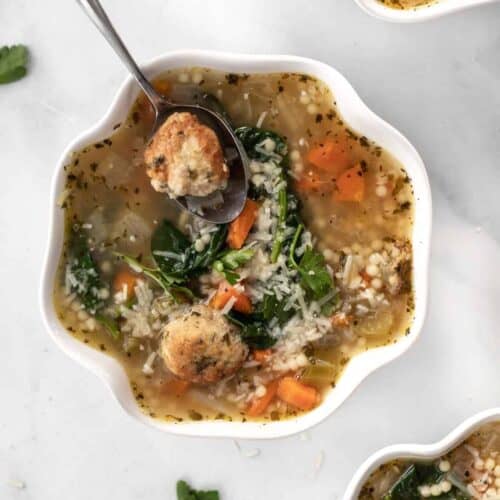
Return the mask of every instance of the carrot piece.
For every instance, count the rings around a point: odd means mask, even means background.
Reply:
[[[290,376],[288,376],[281,379],[278,385],[277,394],[280,399],[288,404],[305,411],[305,410],[309,410],[317,404],[318,400],[318,392],[315,388],[306,385],[300,382],[296,379]]]
[[[175,378],[166,382],[163,387],[167,393],[175,396],[179,397],[186,393],[189,388],[190,388],[191,384],[190,382]]]
[[[227,240],[229,246],[233,249],[241,249],[252,227],[256,220],[259,207],[258,203],[250,199],[247,199],[243,210],[237,218],[230,223]]]
[[[334,195],[335,200],[340,201],[345,201],[360,202],[364,199],[365,185],[364,172],[359,164],[345,171],[337,180],[337,190]]]
[[[332,179],[326,179],[313,170],[309,170],[302,175],[299,179],[295,181],[294,186],[297,192],[302,193],[325,193],[333,190],[333,186]]]
[[[349,326],[350,323],[352,319],[352,317],[345,314],[346,313],[340,312],[338,312],[332,316],[331,319],[333,326],[338,327],[344,327]]]
[[[259,362],[261,363],[266,361],[272,354],[272,350],[270,349],[257,349],[252,352],[254,360]]]
[[[216,293],[209,303],[214,309],[223,309],[227,302],[234,297],[236,300],[232,308],[237,311],[246,314],[250,314],[253,309],[251,301],[245,293],[239,291],[235,288],[225,281],[219,283],[219,287]]]
[[[359,274],[365,283],[365,284],[369,285],[371,283],[372,279],[372,278],[365,270],[361,270],[360,272],[359,270]]]
[[[126,296],[126,300],[130,300],[134,296],[138,278],[136,274],[132,273],[129,269],[121,269],[115,276],[113,282],[113,289],[115,293],[119,293],[125,290]]]
[[[250,416],[255,417],[260,415],[264,413],[272,401],[275,397],[278,390],[279,380],[274,380],[266,386],[266,391],[265,395],[259,398],[254,398],[248,407],[246,413]]]
[[[351,163],[351,158],[348,150],[347,145],[344,141],[336,142],[330,139],[326,139],[318,145],[309,150],[307,156],[307,160],[309,163],[322,170],[335,175],[348,168]]]
[[[161,94],[165,96],[167,96],[170,90],[170,82],[169,82],[165,80],[158,80],[154,82],[153,83],[153,87]]]

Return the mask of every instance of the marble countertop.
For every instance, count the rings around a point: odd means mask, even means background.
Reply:
[[[420,340],[408,354],[372,375],[334,415],[305,435],[269,442],[240,442],[174,437],[143,426],[124,414],[98,379],[66,357],[50,340],[41,324],[37,294],[41,263],[46,240],[49,184],[58,155],[72,138],[102,116],[126,72],[73,1],[0,1],[0,45],[22,42],[29,45],[33,58],[28,78],[0,89],[0,277],[1,331],[0,366],[0,499],[65,499],[118,498],[125,500],[164,500],[174,498],[174,482],[182,476],[200,487],[220,487],[223,500],[270,500],[275,498],[329,500],[339,498],[355,469],[373,450],[397,442],[434,442],[471,414],[500,404],[500,132],[500,3],[419,25],[391,25],[369,18],[350,0],[290,0],[286,3],[269,0],[183,0],[103,1],[134,54],[142,61],[170,49],[189,47],[256,53],[292,53],[316,58],[333,65],[349,79],[370,107],[408,136],[425,160],[433,188],[434,216],[429,314]]]

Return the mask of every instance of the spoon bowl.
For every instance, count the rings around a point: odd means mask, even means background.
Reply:
[[[249,162],[243,147],[231,127],[227,119],[218,112],[200,103],[210,104],[210,96],[201,93],[196,103],[176,103],[159,94],[143,73],[132,57],[110,21],[99,0],[76,0],[135,78],[153,107],[155,112],[155,121],[150,136],[151,138],[171,114],[179,112],[187,112],[196,116],[200,122],[213,130],[217,136],[222,149],[229,172],[227,187],[222,191],[217,191],[206,197],[197,197],[187,196],[172,199],[184,209],[209,222],[219,224],[227,223],[235,219],[243,210],[247,195],[248,183]]]

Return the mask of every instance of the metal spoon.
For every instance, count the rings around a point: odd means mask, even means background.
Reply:
[[[193,206],[203,205],[203,198],[181,197],[174,200],[184,208],[210,222],[220,224],[229,222],[238,216],[244,207],[248,188],[248,159],[243,148],[226,119],[214,111],[200,104],[174,103],[158,93],[142,72],[130,54],[111,23],[99,0],[76,0],[108,42],[136,80],[153,106],[155,113],[155,121],[151,136],[173,112],[188,112],[196,115],[200,121],[214,130],[218,137],[230,172],[227,187],[222,193],[223,202],[217,206],[208,206],[203,208],[202,214],[194,210]]]

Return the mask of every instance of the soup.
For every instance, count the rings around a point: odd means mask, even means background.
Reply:
[[[403,459],[390,462],[383,465],[372,474],[364,486],[360,494],[359,499],[379,499],[396,500],[412,498],[425,498],[434,497],[459,500],[473,498],[500,498],[500,422],[494,422],[483,426],[458,447],[436,460],[428,462],[415,462]]]
[[[59,201],[66,218],[65,242],[54,290],[54,304],[61,322],[77,339],[116,358],[125,369],[139,406],[150,416],[176,422],[205,419],[248,420],[277,420],[314,409],[336,383],[348,361],[358,353],[395,342],[410,329],[413,311],[411,234],[414,202],[411,182],[403,167],[388,152],[348,127],[336,109],[333,95],[321,81],[301,74],[226,74],[200,67],[170,71],[154,82],[157,89],[175,99],[203,103],[228,116],[250,158],[250,187],[244,211],[232,224],[216,226],[183,212],[164,194],[152,188],[143,160],[153,119],[152,108],[141,94],[124,123],[116,124],[114,135],[77,153],[66,167],[67,183]]]
[[[415,9],[421,7],[428,6],[436,2],[438,0],[377,0],[381,3],[390,8],[406,10]]]

